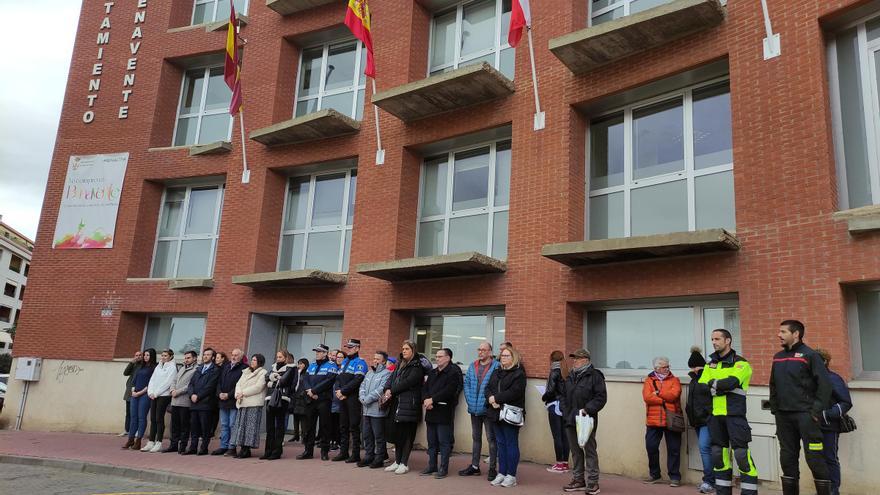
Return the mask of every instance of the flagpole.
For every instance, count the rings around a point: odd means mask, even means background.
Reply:
[[[385,151],[382,146],[379,122],[378,111],[378,107],[373,103],[375,125],[376,131],[377,141],[376,164],[380,165],[384,164],[385,155]],[[372,96],[374,97],[376,93],[376,84],[374,78],[370,78],[372,83]],[[371,98],[372,103],[373,98]]]
[[[529,46],[531,69],[535,103],[536,111],[534,117],[533,128],[535,131],[540,130],[545,128],[545,113],[541,110],[539,98],[538,87],[536,72],[535,59],[533,46],[533,42],[531,26],[527,26],[527,33]]]
[[[243,117],[243,110],[239,109],[240,125],[240,130],[242,150],[243,171],[242,176],[242,183],[245,184],[249,183],[250,177],[250,171],[248,167],[246,155],[245,136],[245,127]]]

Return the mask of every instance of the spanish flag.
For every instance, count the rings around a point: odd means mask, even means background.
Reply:
[[[230,115],[235,115],[241,111],[242,105],[242,96],[240,76],[240,51],[237,45],[237,35],[236,30],[237,20],[234,5],[231,5],[231,10],[227,33],[226,52],[224,71],[224,79],[226,83],[232,91],[232,96],[229,109]]]
[[[344,23],[356,38],[363,42],[367,50],[367,62],[364,74],[369,77],[375,79],[375,68],[373,56],[373,49],[371,33],[371,16],[367,0],[349,0],[345,19]]]

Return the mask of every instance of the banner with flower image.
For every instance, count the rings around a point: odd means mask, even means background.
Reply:
[[[129,153],[70,156],[53,241],[53,249],[108,249],[113,247],[116,220],[129,154]]]

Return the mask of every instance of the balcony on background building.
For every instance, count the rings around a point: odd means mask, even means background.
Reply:
[[[380,92],[373,97],[372,102],[380,108],[406,122],[410,122],[434,116],[508,96],[514,92],[514,83],[485,61],[480,64],[467,66],[447,72],[434,75],[422,80],[416,81]]]
[[[635,54],[667,43],[674,40],[721,24],[724,18],[724,9],[718,0],[676,0],[647,10],[612,20],[552,39],[549,44],[550,51],[576,75],[581,75],[601,66],[620,60]]]
[[[545,245],[542,249],[541,255],[573,268],[593,265],[690,255],[735,251],[740,248],[740,243],[735,236],[723,229],[708,229],[691,232],[680,232],[631,237],[580,241]]]
[[[266,6],[281,15],[287,15],[317,7],[334,3],[339,3],[339,0],[266,0]]]
[[[392,282],[468,276],[501,273],[506,271],[506,263],[502,261],[477,252],[465,252],[453,254],[421,257],[372,263],[359,264],[356,269],[357,273]]]
[[[270,147],[295,144],[349,135],[358,132],[360,128],[359,122],[333,109],[325,109],[275,124],[250,132],[250,138],[265,145]]]
[[[347,274],[330,272],[314,269],[305,269],[303,270],[283,271],[247,274],[232,277],[232,283],[257,289],[282,288],[321,287],[342,285],[347,282]]]

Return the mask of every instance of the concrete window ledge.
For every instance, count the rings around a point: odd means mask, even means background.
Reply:
[[[287,15],[316,7],[333,3],[338,3],[338,0],[266,0],[266,6],[281,15]]]
[[[372,100],[374,104],[391,114],[406,122],[422,119],[508,96],[514,92],[514,83],[500,72],[484,61],[482,64],[463,67],[456,70],[432,76],[425,79],[402,85],[376,94]]]
[[[584,74],[596,68],[693,33],[719,25],[724,19],[724,10],[718,0],[676,0],[671,2],[634,14],[551,39],[549,45],[550,51],[576,75]]]
[[[326,109],[312,113],[256,130],[250,133],[251,139],[270,147],[295,144],[348,135],[358,132],[360,128],[359,122],[333,109]]]
[[[225,31],[229,22],[228,18],[220,21],[205,24],[205,32],[212,32],[221,30],[221,29]],[[248,25],[249,21],[248,16],[240,13],[236,13],[236,18],[242,26]]]
[[[477,252],[466,252],[447,255],[413,258],[372,263],[359,264],[356,269],[357,273],[392,282],[466,276],[499,273],[506,271],[506,263],[502,261]]]
[[[168,287],[170,289],[211,289],[214,285],[213,279],[207,278],[196,278],[192,279],[170,279]]]
[[[858,208],[836,212],[831,216],[835,220],[846,220],[848,224],[848,231],[853,235],[870,233],[880,231],[880,205],[871,205]]]
[[[735,236],[723,229],[709,229],[692,232],[682,232],[633,237],[583,241],[544,245],[542,249],[543,256],[573,268],[592,265],[689,255],[738,250],[741,245]]]
[[[232,284],[247,286],[254,289],[281,288],[312,287],[342,285],[347,282],[348,274],[330,272],[314,269],[257,273],[241,275],[232,277]]]
[[[189,156],[200,156],[207,155],[222,154],[230,152],[232,148],[231,142],[223,141],[216,142],[202,145],[197,145],[189,147]]]

